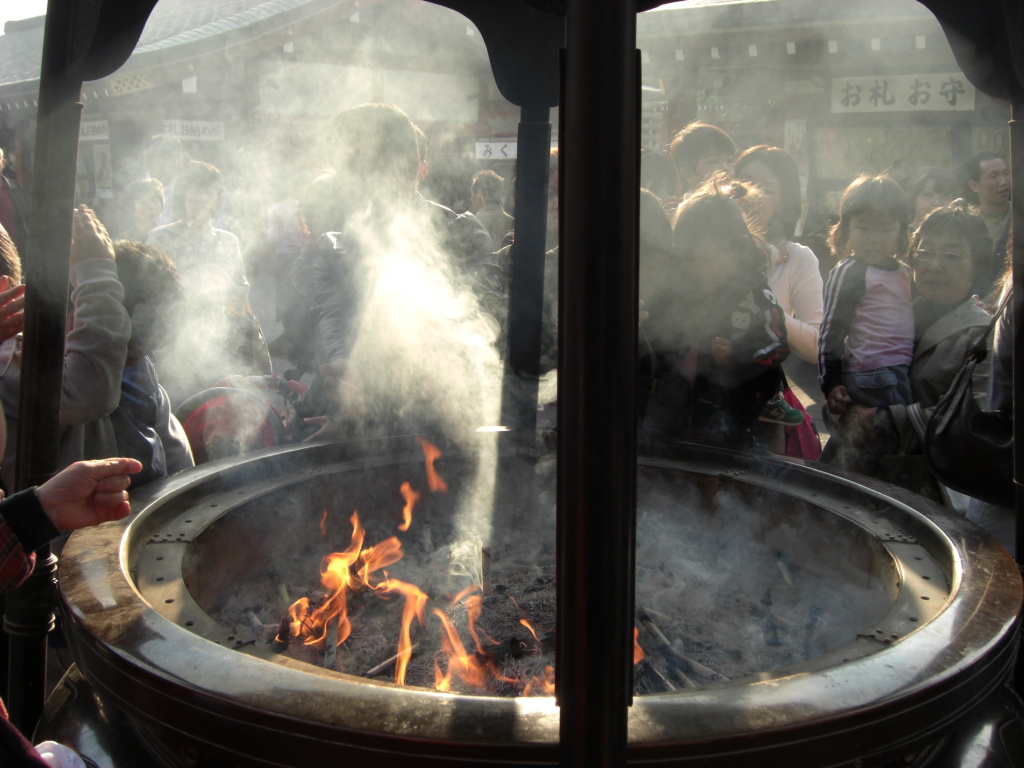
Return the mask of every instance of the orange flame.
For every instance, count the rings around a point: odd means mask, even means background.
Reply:
[[[429,489],[433,492],[447,492],[447,484],[436,472],[434,466],[435,460],[441,456],[442,452],[435,446],[423,438],[417,438],[423,451],[425,459],[425,465],[428,484]]]
[[[445,631],[441,638],[442,644],[442,651],[448,656],[448,671],[438,679],[440,672],[440,665],[435,662],[435,682],[438,690],[450,690],[451,678],[453,674],[467,685],[477,689],[486,689],[487,675],[487,670],[474,656],[467,653],[457,631],[446,614],[435,607],[432,611],[441,621]]]
[[[520,624],[527,628],[539,645],[542,644],[537,634],[533,628],[528,621],[524,618],[520,619]]]
[[[441,668],[440,660],[435,658],[434,664],[435,676],[435,689],[442,692],[448,692],[451,688],[451,672],[443,672]]]
[[[358,570],[358,584],[374,589],[378,588],[372,583],[371,576],[373,572],[384,568],[402,559],[401,542],[397,537],[391,537],[373,546],[366,548],[360,553],[358,558],[362,563]]]
[[[354,512],[350,519],[353,529],[350,545],[343,551],[331,553],[324,557],[321,563],[321,582],[328,595],[319,605],[311,608],[309,598],[301,598],[288,609],[291,620],[291,636],[303,639],[304,644],[322,647],[327,635],[327,623],[337,617],[338,629],[337,645],[341,644],[350,636],[352,627],[348,614],[348,596],[350,592],[368,589],[388,591],[387,587],[375,584],[372,579],[372,573],[402,559],[401,543],[396,537],[392,537],[374,546],[363,549],[365,531],[359,521],[358,512]]]
[[[483,598],[478,595],[468,596],[465,602],[467,607],[468,628],[476,646],[478,652],[482,653],[484,649],[479,636],[482,635],[490,643],[495,644],[498,642],[477,626],[478,620],[482,612]]]
[[[351,567],[357,563],[365,536],[365,532],[359,522],[358,513],[354,512],[350,519],[353,526],[353,535],[346,551],[328,554],[321,562],[321,584],[326,588],[328,595],[324,602],[309,614],[305,633],[301,630],[295,634],[307,634],[304,644],[320,646],[326,640],[327,624],[331,619],[338,617],[338,645],[347,639],[351,632],[351,625],[347,613],[347,594],[354,586]]]
[[[388,580],[381,583],[377,589],[386,592],[396,592],[405,596],[406,600],[403,609],[402,622],[397,655],[395,681],[398,685],[404,684],[407,667],[412,655],[411,626],[413,618],[417,618],[420,624],[424,625],[424,607],[428,597],[415,585],[395,580]]]
[[[398,526],[398,530],[403,531],[408,531],[412,521],[412,514],[414,507],[420,496],[418,492],[412,489],[409,482],[404,482],[400,488],[401,493],[406,502],[403,511],[403,523]]]
[[[470,585],[461,590],[451,601],[449,605],[450,608],[454,607],[469,595],[474,592],[480,589],[480,585]]]
[[[304,596],[288,607],[288,613],[291,619],[290,629],[290,636],[296,637],[301,635],[307,627],[306,621],[309,614],[309,599]]]
[[[639,634],[639,629],[635,625],[634,630],[634,641],[633,660],[633,664],[636,665],[645,658],[645,653],[639,644],[638,640]]]
[[[288,607],[288,619],[280,642],[296,641],[322,649],[326,642],[329,626],[337,626],[337,646],[351,637],[352,625],[348,610],[349,594],[369,590],[382,596],[393,592],[405,598],[395,664],[395,682],[403,686],[415,646],[412,640],[412,621],[417,618],[422,627],[428,596],[416,585],[392,579],[384,569],[403,558],[402,544],[396,535],[365,549],[366,532],[360,522],[357,510],[350,517],[352,532],[350,543],[343,551],[330,553],[322,559],[320,570],[324,595],[313,600],[305,596]],[[486,644],[503,647],[479,626],[483,603],[479,585],[470,585],[456,595],[448,608],[464,603],[468,631],[475,645],[475,652],[468,652],[454,623],[444,611],[436,608],[432,611],[442,622],[441,649],[446,659],[435,659],[435,687],[441,691],[450,691],[454,677],[468,688],[488,692],[496,682],[520,687],[524,679],[505,677]],[[433,462],[443,454],[434,446],[420,437],[424,455],[428,485],[431,491],[447,492],[447,485],[435,470]],[[548,665],[542,675],[534,676],[523,686],[522,695],[552,695],[555,690],[554,669]],[[422,494],[405,482],[399,488],[405,502],[400,532],[410,529],[414,509]],[[541,640],[525,617],[519,621],[532,635],[540,653]],[[634,664],[645,656],[637,641],[639,631],[634,632]],[[326,537],[328,512],[325,507],[319,521],[321,533]],[[521,614],[526,615],[514,599],[510,598]]]
[[[523,689],[522,696],[528,696],[533,695],[536,688],[541,688],[539,695],[554,695],[556,689],[555,686],[554,669],[551,665],[545,667],[543,677],[533,676]]]

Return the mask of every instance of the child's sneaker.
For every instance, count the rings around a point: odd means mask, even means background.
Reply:
[[[767,402],[758,419],[763,422],[783,424],[789,426],[795,426],[804,422],[804,413],[788,404],[781,392]]]

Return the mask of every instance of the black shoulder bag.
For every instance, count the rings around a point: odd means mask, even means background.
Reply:
[[[929,469],[939,481],[956,491],[999,506],[1014,506],[1012,414],[1008,412],[984,410],[978,407],[972,392],[972,377],[976,367],[987,356],[986,341],[1010,299],[1008,296],[1001,304],[988,329],[972,346],[950,387],[935,407],[929,419],[924,442],[924,451]]]

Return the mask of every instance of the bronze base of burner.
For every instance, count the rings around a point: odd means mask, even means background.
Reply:
[[[215,758],[197,753],[191,747],[176,758],[177,748],[153,734],[141,732],[138,726],[116,708],[105,706],[88,680],[74,665],[49,698],[34,739],[37,743],[49,739],[69,746],[102,768],[164,768],[187,765],[216,766]],[[935,766],[955,768],[974,764],[979,755],[984,755],[989,764],[1007,766],[1024,765],[1024,703],[1012,689],[1004,687],[996,691],[952,732],[899,760],[900,768]],[[164,756],[159,762],[150,752]]]

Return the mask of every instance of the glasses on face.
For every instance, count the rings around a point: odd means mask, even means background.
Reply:
[[[947,252],[937,253],[929,250],[919,249],[914,253],[914,264],[920,266],[926,266],[930,264],[938,257],[938,263],[944,266],[954,266],[967,260],[970,256],[953,252]]]

